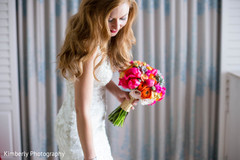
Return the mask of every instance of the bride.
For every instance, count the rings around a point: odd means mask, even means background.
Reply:
[[[107,89],[121,102],[126,99],[129,99],[128,93],[119,89],[111,79],[113,71],[124,69],[129,63],[132,57],[130,50],[135,42],[135,38],[131,27],[136,15],[137,7],[135,0],[82,0],[78,13],[70,18],[66,32],[66,37],[64,43],[58,56],[58,67],[63,77],[67,79],[67,93],[56,119],[55,126],[55,133],[56,139],[60,152],[65,152],[65,156],[60,158],[63,160],[112,160],[111,149],[107,137],[105,129],[105,114],[106,108],[104,90]]]

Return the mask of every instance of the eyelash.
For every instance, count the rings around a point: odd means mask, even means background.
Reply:
[[[119,19],[125,21],[126,19],[126,17],[122,18]],[[109,19],[108,22],[112,22],[113,20],[114,19]]]

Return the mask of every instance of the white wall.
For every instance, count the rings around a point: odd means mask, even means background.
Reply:
[[[219,101],[220,105],[219,112],[219,136],[218,159],[220,160],[227,159],[228,157],[227,148],[227,137],[226,139],[227,133],[227,119],[226,115],[228,114],[229,108],[228,98],[226,93],[228,92],[227,79],[227,73],[231,71],[233,71],[240,70],[240,0],[222,0],[222,13],[221,22],[222,20],[221,27],[222,27],[221,34],[221,60],[220,87],[220,97]],[[238,137],[233,137],[236,138]]]

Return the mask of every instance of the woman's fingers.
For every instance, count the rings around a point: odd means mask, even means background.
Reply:
[[[134,105],[134,106],[138,104],[139,100],[137,99],[135,99],[132,104]]]
[[[125,92],[125,98],[128,100],[130,100],[129,92]]]
[[[135,106],[137,105],[137,102],[133,102],[132,105]]]
[[[135,109],[134,105],[135,107],[137,105],[139,100],[137,99],[135,100],[134,100],[132,104],[133,106],[131,108],[133,111]]]

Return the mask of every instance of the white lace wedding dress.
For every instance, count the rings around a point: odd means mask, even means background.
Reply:
[[[93,131],[93,140],[96,153],[98,160],[112,160],[111,152],[110,147],[106,133],[105,128],[105,114],[106,110],[105,95],[105,91],[106,87],[105,86],[111,79],[113,74],[109,63],[106,59],[101,66],[96,70],[96,76],[101,82],[94,80],[94,86],[92,99],[91,114],[91,119]],[[59,152],[65,152],[65,155],[59,159],[63,160],[83,160],[84,158],[83,153],[78,134],[76,119],[76,115],[74,103],[74,84],[67,80],[67,93],[62,105],[57,116],[55,124],[55,135],[57,143],[59,148]]]

